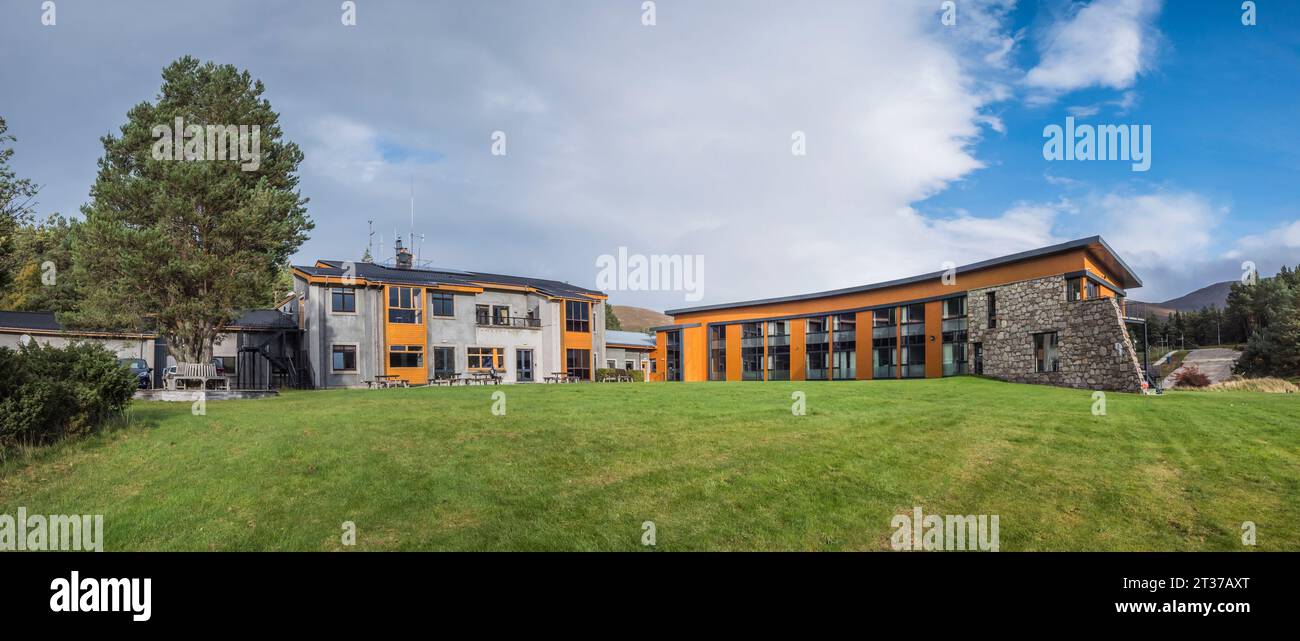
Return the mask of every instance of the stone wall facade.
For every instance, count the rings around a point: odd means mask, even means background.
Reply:
[[[1046,384],[1086,389],[1137,392],[1142,390],[1142,370],[1115,298],[1107,298],[1067,301],[1064,276],[1053,276],[968,291],[969,341],[982,344],[983,375],[1012,382]],[[1059,372],[1036,372],[1034,334],[1057,332],[1059,347]],[[987,296],[988,292],[996,292],[997,323],[995,328],[989,328]],[[975,348],[969,349],[970,371],[975,372],[974,362]]]

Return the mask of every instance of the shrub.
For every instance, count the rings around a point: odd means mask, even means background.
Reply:
[[[0,452],[21,445],[43,445],[68,436],[82,436],[97,430],[103,423],[123,410],[135,391],[136,382],[129,372],[118,364],[115,355],[99,344],[77,343],[60,348],[32,342],[17,349],[0,348]]]
[[[630,375],[634,382],[644,382],[644,373],[640,370],[627,370],[612,368],[597,368],[595,376],[595,381],[600,382],[607,376],[625,376]]]
[[[1202,388],[1207,386],[1211,383],[1207,375],[1203,373],[1194,365],[1189,365],[1174,374],[1173,382],[1175,387],[1187,387]]]

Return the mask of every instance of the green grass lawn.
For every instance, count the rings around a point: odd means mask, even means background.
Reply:
[[[1092,416],[1091,392],[963,378],[919,381],[569,385],[292,392],[268,400],[208,402],[206,416],[193,416],[188,404],[134,403],[129,427],[11,461],[0,468],[0,513],[104,514],[106,550],[339,550],[342,521],[355,522],[358,550],[641,550],[641,523],[655,521],[658,550],[888,550],[893,514],[998,514],[1002,550],[1300,550],[1300,399],[1294,395],[1176,392],[1158,398],[1109,393],[1106,416]],[[1257,524],[1258,548],[1245,548],[1239,540],[1243,520]],[[806,392],[807,416],[791,415],[791,393]],[[507,393],[507,415],[491,414],[495,391]]]

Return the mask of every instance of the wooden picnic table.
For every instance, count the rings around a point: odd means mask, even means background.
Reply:
[[[401,379],[401,375],[391,374],[376,375],[374,381],[366,381],[368,388],[370,387],[372,382],[379,388],[385,388],[395,386],[409,387],[408,381]]]
[[[485,385],[489,382],[499,385],[502,381],[502,377],[500,373],[495,373],[488,371],[475,371],[469,373],[466,379],[466,383],[474,382]]]
[[[552,374],[544,377],[544,382],[549,383],[553,382],[556,383],[562,383],[567,382],[568,377],[566,372],[552,372]]]
[[[449,386],[449,387],[453,385],[459,380],[461,380],[461,374],[456,372],[450,374],[438,375],[427,380],[429,385],[438,385],[445,384]]]

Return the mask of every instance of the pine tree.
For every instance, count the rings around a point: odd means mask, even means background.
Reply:
[[[277,276],[313,227],[306,213],[307,200],[299,195],[297,169],[304,156],[296,144],[283,140],[277,114],[263,97],[264,85],[233,66],[203,63],[187,55],[162,70],[163,84],[155,100],[133,106],[119,134],[102,137],[104,152],[89,203],[82,209],[86,219],[74,249],[76,269],[84,286],[82,309],[69,321],[79,325],[113,327],[151,325],[165,338],[174,357],[183,362],[205,362],[211,357],[212,345],[225,326],[247,308],[259,306],[272,297]],[[246,142],[257,125],[259,154],[257,161],[209,159],[210,148],[188,141],[184,152],[198,151],[182,161],[167,154],[159,128],[173,128],[178,118],[187,126],[247,126]]]

